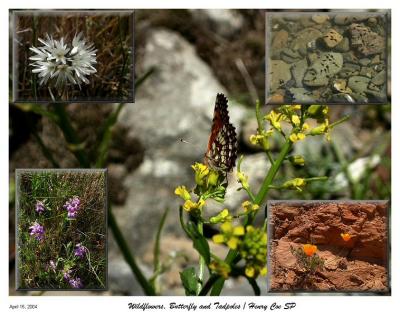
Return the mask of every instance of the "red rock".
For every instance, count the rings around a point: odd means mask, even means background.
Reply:
[[[274,224],[274,232],[279,232],[280,236],[274,236],[271,253],[271,289],[277,291],[312,290],[359,291],[388,292],[388,273],[386,269],[387,259],[387,203],[381,202],[369,202],[339,203],[329,202],[327,203],[308,203],[298,204],[282,203],[274,205],[270,210],[272,223]],[[324,267],[313,275],[306,275],[304,268],[299,266],[296,257],[290,252],[290,246],[298,247],[305,243],[313,243],[318,245],[318,254],[324,261]],[[340,233],[349,233],[352,238],[347,242],[342,239]]]

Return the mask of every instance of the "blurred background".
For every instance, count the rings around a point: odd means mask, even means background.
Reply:
[[[256,192],[270,166],[264,154],[250,144],[248,137],[256,131],[257,125],[254,113],[255,99],[265,100],[265,12],[261,10],[136,10],[135,15],[135,78],[149,74],[137,89],[134,104],[125,104],[111,132],[110,146],[104,166],[108,168],[109,198],[117,221],[131,248],[137,256],[139,264],[147,276],[152,275],[153,247],[154,239],[161,216],[166,208],[170,209],[161,241],[161,260],[169,265],[169,270],[159,278],[161,295],[184,295],[178,271],[198,261],[196,252],[180,227],[178,217],[179,198],[174,195],[174,188],[179,185],[194,186],[192,164],[203,159],[211,126],[215,97],[218,92],[226,93],[229,100],[229,113],[239,135],[239,155],[244,155],[242,170],[248,175],[252,189]],[[332,141],[328,142],[322,137],[311,137],[295,144],[294,153],[305,155],[306,166],[297,169],[288,163],[283,166],[276,178],[277,184],[294,177],[330,176],[328,181],[311,183],[303,192],[289,191],[270,191],[268,199],[390,199],[390,170],[391,166],[390,143],[391,119],[390,105],[358,106],[330,106],[331,122],[350,114],[350,120],[336,127],[331,134]],[[64,168],[81,167],[59,127],[49,118],[20,105],[10,104],[10,294],[16,294],[14,286],[14,168],[39,168],[53,167],[54,163]],[[90,161],[96,160],[102,125],[119,106],[118,104],[74,104],[64,107]],[[110,232],[109,239],[109,291],[97,295],[143,295],[142,290],[130,271]],[[225,206],[232,209],[238,208],[245,198],[243,192],[236,192],[238,186],[233,173],[230,177]],[[230,279],[225,285],[222,295],[251,295],[252,291],[246,280]],[[278,153],[283,140],[277,139],[272,141],[272,149]],[[207,213],[221,211],[222,205],[207,206]],[[262,293],[266,294],[266,278],[258,278]],[[259,212],[258,223],[262,223],[265,214]],[[57,292],[45,292],[44,295],[69,294]],[[222,256],[226,250],[221,248],[214,251]],[[215,233],[210,229],[205,232],[209,238]],[[263,112],[270,111],[271,107],[262,107]],[[51,152],[52,161],[44,150]]]

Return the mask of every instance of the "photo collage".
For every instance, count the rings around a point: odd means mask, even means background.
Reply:
[[[18,9],[9,9],[10,59],[9,98],[9,296],[172,296],[391,295],[391,9],[308,9]]]

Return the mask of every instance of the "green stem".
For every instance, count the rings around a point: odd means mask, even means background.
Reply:
[[[150,296],[155,296],[156,294],[154,288],[150,285],[148,281],[138,266],[121,231],[112,212],[111,205],[108,210],[108,223],[113,233],[115,239],[121,251],[126,262],[127,262],[138,281],[144,291],[145,295]]]
[[[161,270],[160,259],[159,261],[160,249],[161,235],[167,216],[169,212],[169,208],[166,208],[161,218],[156,235],[155,240],[153,254],[153,277],[154,277],[151,282],[153,289],[157,290],[157,278]]]
[[[53,104],[54,111],[57,116],[57,122],[64,135],[66,142],[72,147],[71,151],[75,156],[79,162],[81,166],[85,168],[89,168],[90,166],[89,160],[82,148],[82,145],[74,129],[71,124],[69,117],[65,109],[65,104]]]
[[[256,117],[258,125],[258,133],[261,134],[263,130],[263,122],[260,109],[260,103],[258,99],[256,102]]]
[[[261,205],[265,198],[269,190],[269,187],[272,183],[277,173],[285,158],[291,149],[292,143],[289,139],[287,139],[282,149],[274,163],[271,167],[268,173],[263,182],[254,202],[255,203],[259,205]]]
[[[281,151],[268,172],[254,201],[255,204],[261,205],[267,195],[271,185],[277,173],[285,158],[291,149],[292,143],[289,139],[287,139]],[[221,277],[217,278],[214,282],[207,283],[209,282],[207,280],[206,286],[209,288],[213,287],[212,291],[211,291],[213,295],[219,295],[223,287],[225,280]],[[241,259],[237,251],[230,249],[225,259],[225,262],[230,265],[236,263]],[[245,222],[244,226],[250,225],[253,222],[255,215],[249,215]],[[203,289],[200,293],[205,295]],[[208,285],[211,284],[211,286]]]
[[[32,133],[36,141],[39,145],[41,149],[44,156],[50,161],[54,168],[60,168],[60,166],[53,156],[50,150],[44,143],[38,132],[37,132],[35,128],[34,128]]]
[[[200,293],[203,286],[204,276],[206,263],[204,258],[199,253],[199,270],[198,275],[197,294],[199,294]],[[198,230],[201,235],[203,235],[203,224],[200,220],[197,225]]]
[[[261,292],[261,291],[255,279],[251,278],[247,278],[247,279],[253,290],[255,296],[260,296]]]

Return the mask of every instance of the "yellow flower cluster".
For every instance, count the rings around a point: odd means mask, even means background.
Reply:
[[[305,179],[301,178],[295,178],[291,180],[285,182],[282,186],[283,189],[293,189],[301,192],[303,187],[307,184],[306,183]]]
[[[309,135],[320,135],[325,134],[327,139],[329,140],[329,133],[330,127],[328,119],[328,107],[320,105],[312,105],[307,108],[303,108],[307,111],[302,110],[301,105],[285,105],[273,110],[264,117],[264,120],[268,121],[275,130],[282,133],[282,122],[286,122],[292,126],[292,130],[289,135],[289,139],[293,144],[304,139]],[[269,129],[267,136],[265,131],[256,135],[252,135],[250,138],[250,142],[254,144],[258,144],[262,146],[265,142],[265,138],[268,142],[268,137],[272,135],[272,129]],[[310,130],[310,125],[305,121],[308,119],[315,119],[321,124]],[[302,111],[300,116],[300,110]]]
[[[238,226],[234,227],[231,222],[226,222],[221,225],[221,234],[214,235],[213,238],[214,243],[220,244],[225,243],[230,249],[237,250],[241,256],[245,261],[245,275],[251,278],[255,278],[259,275],[265,275],[267,272],[266,264],[267,258],[267,234],[261,229],[257,229],[252,226],[247,226],[246,229],[242,226]]]
[[[272,134],[273,136],[273,129],[270,129],[266,131],[264,130],[260,132],[262,133],[258,133],[255,135],[251,135],[249,139],[252,144],[261,146],[262,149],[266,151],[267,150],[269,150],[270,146],[269,142],[269,138]]]
[[[226,262],[222,261],[218,261],[214,260],[209,265],[210,270],[211,270],[215,273],[221,276],[225,279],[228,279],[229,275],[231,271],[231,267]]]
[[[213,236],[213,242],[217,244],[221,244],[223,243],[227,245],[230,249],[236,250],[238,245],[240,241],[239,237],[243,236],[245,234],[245,230],[243,226],[236,226],[234,227],[231,222],[224,222],[220,227],[221,233]]]
[[[245,213],[255,212],[259,210],[260,206],[256,204],[252,204],[250,201],[246,201],[242,203],[242,207]]]

